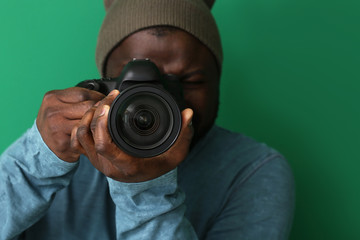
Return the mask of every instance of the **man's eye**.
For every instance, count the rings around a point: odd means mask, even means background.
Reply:
[[[194,79],[188,78],[190,79],[184,79],[180,82],[182,83],[184,87],[195,87],[200,86],[205,83],[205,80],[201,78],[192,78]]]
[[[185,81],[181,82],[184,84],[195,85],[202,84],[205,82],[203,81]]]
[[[204,86],[203,82],[197,81],[195,82],[184,82],[182,83],[183,89],[199,89],[203,87]]]

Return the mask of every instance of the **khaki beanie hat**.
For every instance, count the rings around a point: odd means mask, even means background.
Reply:
[[[142,29],[158,26],[172,26],[183,30],[189,33],[201,41],[204,45],[208,47],[215,57],[220,71],[223,57],[219,32],[215,21],[210,11],[215,0],[113,0],[104,0],[107,12],[99,33],[96,51],[96,63],[99,73],[103,75],[107,57],[116,46],[129,35]]]

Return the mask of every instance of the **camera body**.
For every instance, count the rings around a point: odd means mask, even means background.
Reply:
[[[81,81],[77,86],[97,91],[107,95],[112,89],[117,89],[121,92],[113,102],[109,110],[108,129],[113,140],[118,147],[130,155],[143,158],[156,156],[168,150],[175,142],[179,135],[182,123],[181,118],[181,112],[184,108],[184,104],[182,91],[182,87],[179,76],[173,75],[162,75],[156,65],[148,59],[132,59],[123,69],[119,77],[115,78],[107,78]]]

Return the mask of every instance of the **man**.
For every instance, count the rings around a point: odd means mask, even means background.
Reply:
[[[260,144],[242,135],[230,132],[214,125],[218,107],[219,87],[222,59],[220,40],[215,22],[210,12],[211,3],[206,4],[201,0],[116,0],[104,3],[109,8],[99,35],[96,55],[97,65],[101,74],[107,77],[117,77],[130,59],[151,59],[163,74],[174,74],[181,77],[186,108],[182,113],[182,127],[179,137],[173,146],[163,154],[150,158],[136,158],[125,153],[114,144],[107,129],[109,106],[120,93],[116,89],[106,96],[94,91],[78,88],[53,91],[46,94],[33,127],[1,156],[0,165],[0,239],[199,239],[287,239],[291,226],[293,207],[293,185],[291,171],[282,156],[264,144]]]

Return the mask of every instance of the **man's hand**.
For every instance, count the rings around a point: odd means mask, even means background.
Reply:
[[[97,102],[105,97],[103,94],[83,88],[74,87],[63,90],[56,90],[48,92],[45,95],[36,120],[36,123],[40,133],[44,141],[51,150],[61,159],[68,162],[73,162],[77,161],[79,157],[79,153],[75,152],[70,146],[71,132],[74,126],[78,124],[86,112]]]
[[[109,177],[122,182],[140,182],[149,180],[160,176],[175,168],[184,160],[188,153],[193,134],[193,129],[191,121],[194,112],[190,109],[185,109],[182,113],[182,128],[179,137],[173,146],[166,152],[158,156],[151,158],[137,158],[127,154],[117,147],[112,140],[108,130],[108,113],[111,104],[119,93],[117,90],[114,90],[96,106],[92,107],[84,116],[78,126],[73,129],[71,136],[72,148],[86,155],[94,166],[100,171]]]

